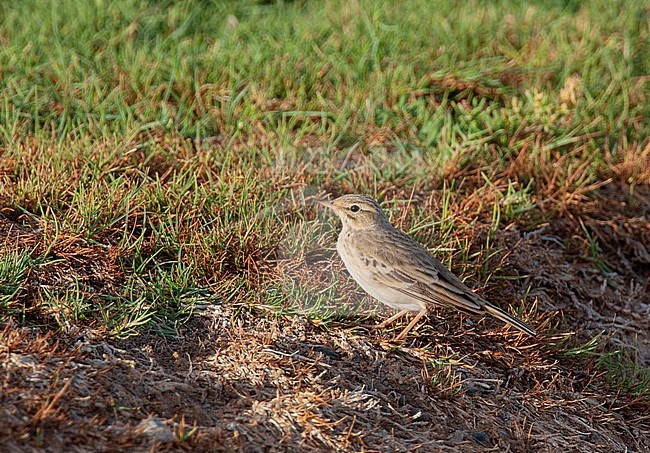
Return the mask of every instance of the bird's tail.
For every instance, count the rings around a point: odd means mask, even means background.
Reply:
[[[485,308],[488,313],[502,321],[532,336],[536,336],[536,331],[527,324],[511,315],[500,308],[490,303],[486,303]]]

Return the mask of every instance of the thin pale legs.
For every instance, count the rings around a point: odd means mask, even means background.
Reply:
[[[428,313],[428,311],[426,307],[424,307],[412,320],[408,325],[395,339],[395,341],[402,341],[406,336],[411,329],[417,324],[420,319]]]
[[[386,327],[392,323],[393,322],[410,312],[409,310],[403,310],[378,324],[374,325],[364,325],[360,327],[362,327],[374,329],[382,329]]]

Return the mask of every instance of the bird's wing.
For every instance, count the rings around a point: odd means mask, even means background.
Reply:
[[[445,307],[454,307],[463,312],[471,314],[484,313],[484,306],[479,301],[478,297],[469,291],[465,291],[444,278],[443,274],[439,272],[438,277],[435,281],[415,281],[408,286],[396,289],[404,294],[427,303],[433,304]]]
[[[459,279],[448,270],[422,247],[407,236],[395,231],[401,236],[394,238],[389,237],[367,238],[374,241],[373,246],[362,247],[364,258],[370,263],[369,270],[375,280],[420,301],[441,306],[452,306],[464,312],[474,314],[485,312],[484,301],[475,294]],[[380,246],[385,242],[387,247]]]

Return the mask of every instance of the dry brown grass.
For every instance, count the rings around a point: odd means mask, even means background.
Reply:
[[[7,2],[0,28],[0,328],[0,451],[540,451],[650,451],[650,150],[648,121],[648,8],[641,0],[573,2],[439,2],[433,10],[426,1],[230,2],[54,2],[47,9],[34,0]],[[402,324],[378,333],[359,326],[389,313],[359,291],[333,250],[336,224],[309,202],[320,194],[365,193],[382,200],[394,223],[423,243],[486,298],[528,321],[541,333],[535,338],[524,337],[496,322],[442,311],[431,314],[401,345],[391,340]]]
[[[379,451],[384,449],[442,451],[482,449],[489,446],[518,450],[553,451],[563,447],[599,451],[628,446],[645,449],[648,420],[638,414],[642,407],[605,392],[598,376],[560,364],[547,348],[559,338],[547,338],[543,345],[507,344],[513,337],[499,333],[486,337],[466,328],[462,334],[432,333],[397,351],[383,341],[344,332],[327,334],[297,318],[275,322],[249,316],[232,319],[232,313],[217,310],[204,314],[185,327],[177,339],[146,336],[124,344],[85,338],[81,346],[63,346],[52,338],[9,326],[2,335],[2,351],[9,378],[3,382],[3,441],[13,449],[47,446],[93,445],[95,449],[132,448],[137,450],[157,444],[139,429],[139,420],[153,414],[167,420],[168,431],[179,433],[181,418],[194,421],[184,432],[197,428],[190,440],[160,443],[158,448],[183,448],[203,450],[256,447],[269,450],[332,449]],[[462,388],[449,390],[435,384],[449,369],[463,380]],[[432,370],[426,363],[442,356],[457,356],[459,360]],[[25,379],[31,383],[29,392],[22,391]]]
[[[500,275],[522,275],[523,280],[494,280],[486,295],[502,305],[523,288],[533,288],[526,298],[537,302],[527,315],[542,333],[538,339],[526,339],[492,322],[476,321],[445,313],[446,322],[433,319],[399,347],[389,342],[391,335],[344,328],[357,322],[348,319],[326,331],[301,317],[263,314],[264,308],[237,303],[206,308],[171,337],[147,334],[121,341],[107,339],[93,328],[60,333],[5,324],[0,343],[3,368],[0,439],[9,451],[77,448],[147,450],[248,450],[253,447],[268,451],[341,450],[372,451],[484,451],[489,450],[536,451],[578,450],[603,451],[650,448],[649,400],[617,389],[595,356],[567,357],[567,345],[608,329],[621,345],[637,344],[640,362],[648,364],[649,322],[640,305],[630,305],[626,301],[643,299],[649,288],[626,284],[646,276],[647,225],[636,220],[637,210],[631,212],[620,205],[620,188],[612,183],[598,198],[568,219],[525,232],[511,228],[497,235],[496,242],[509,251],[497,261]],[[59,262],[27,277],[32,283],[60,285],[75,278],[96,288],[113,285],[120,279],[112,258],[77,237],[58,240],[54,251]],[[620,265],[606,280],[586,255],[577,218],[604,239],[604,254],[616,256]],[[7,237],[5,247],[43,247],[40,234],[28,232],[4,218],[0,224]],[[477,235],[476,225],[466,231],[460,220],[457,235]],[[606,208],[608,222],[598,223],[598,214]],[[638,203],[648,203],[640,190],[634,194]],[[580,331],[575,340],[567,329],[569,325]],[[149,429],[141,420],[153,417]],[[467,205],[459,204],[459,220]]]

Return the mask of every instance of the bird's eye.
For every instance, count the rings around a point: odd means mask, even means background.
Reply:
[[[349,208],[352,212],[356,212],[355,213],[359,211],[360,211],[360,207],[357,205],[353,205]]]

